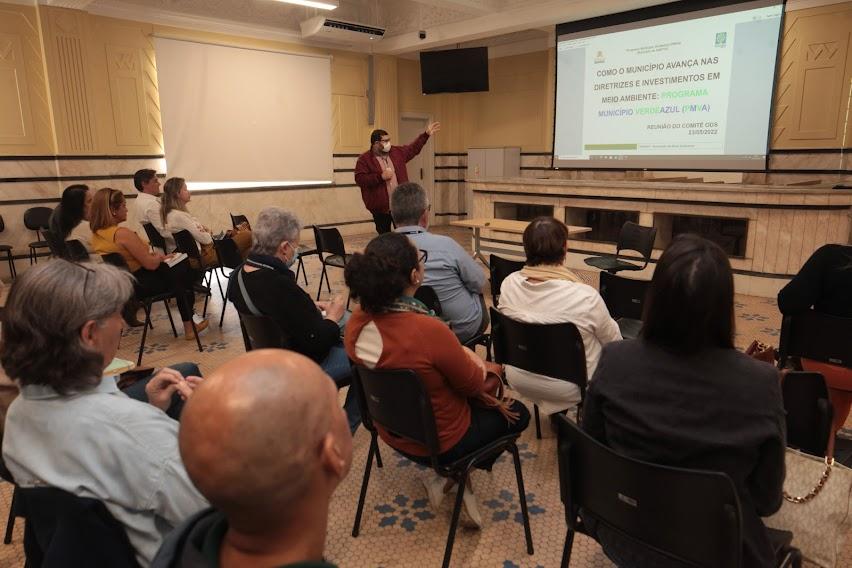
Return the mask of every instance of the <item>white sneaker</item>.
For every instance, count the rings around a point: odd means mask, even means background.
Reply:
[[[471,488],[467,487],[464,492],[463,497],[463,514],[461,520],[469,528],[481,529],[483,525],[482,517],[478,507],[477,499]]]
[[[419,477],[426,491],[433,512],[438,513],[439,510],[445,496],[444,487],[446,483],[446,479],[436,474],[432,473],[430,476],[429,474]]]

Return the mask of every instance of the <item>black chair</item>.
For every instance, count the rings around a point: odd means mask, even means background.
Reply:
[[[298,249],[299,255],[298,264],[296,274],[296,279],[298,282],[298,277],[301,270],[306,287],[308,285],[308,281],[305,267],[304,266],[304,258],[310,256],[316,255],[319,256],[319,252],[316,246],[312,248],[306,245],[299,245]],[[313,224],[305,228],[313,228]]]
[[[846,368],[852,368],[852,318],[846,318],[824,314],[813,310],[806,310],[794,315],[785,316],[782,321],[779,349],[779,368],[783,369],[791,357],[801,357]]]
[[[742,566],[742,535],[740,502],[732,481],[726,473],[676,468],[657,465],[621,456],[595,440],[564,416],[557,416],[559,473],[561,498],[565,508],[567,531],[561,566],[569,566],[575,532],[588,533],[590,519],[600,528],[614,534],[635,545],[687,566],[736,568]],[[783,561],[778,566],[796,566],[802,561],[799,551],[789,547],[793,533],[774,530],[773,541],[778,541],[777,552]],[[582,509],[583,521],[578,518]]]
[[[655,227],[645,227],[629,221],[624,223],[620,231],[615,256],[602,256],[590,257],[585,259],[586,264],[614,274],[622,270],[642,270],[648,265],[652,252],[657,230]],[[640,265],[618,259],[624,250],[631,250],[639,253],[643,258],[644,264]]]
[[[119,568],[139,566],[123,525],[116,520],[101,501],[90,498],[79,497],[71,493],[52,487],[20,488],[18,497],[25,523],[24,549],[26,554],[26,565],[53,568],[72,566],[107,566]]]
[[[212,279],[215,275],[223,303],[225,302],[225,294],[222,288],[217,272],[218,266],[205,264],[195,240],[191,233],[187,230],[183,230],[176,233],[171,233],[175,242],[175,251],[186,254],[192,261],[193,259],[203,274],[202,280],[204,288],[206,288],[204,305],[202,315],[206,318],[208,302],[210,297],[210,290],[212,290]]]
[[[426,307],[434,312],[436,316],[443,319],[443,312],[439,297],[433,287],[426,285],[421,285],[415,293],[415,298],[422,302]],[[485,346],[486,351],[486,361],[492,361],[491,342],[491,334],[483,332],[476,335],[464,342],[463,345],[472,349],[479,345]],[[485,309],[484,301],[482,301],[483,309]]]
[[[251,227],[247,217],[244,215],[236,215],[229,213],[232,223],[232,227],[236,230],[241,224],[245,224],[250,230]]]
[[[3,543],[7,545],[11,543],[14,529],[15,519],[23,516],[19,496],[19,488],[11,474],[6,467],[2,457],[0,457],[0,479],[14,485],[6,526]]]
[[[322,265],[321,279],[318,287],[317,300],[319,300],[323,281],[324,278],[327,286],[329,294],[331,292],[330,283],[326,267],[344,268],[349,259],[352,255],[346,253],[344,243],[341,235],[338,229],[333,227],[325,228],[314,225],[313,227],[317,252]],[[349,299],[347,299],[347,309],[349,306]]]
[[[74,262],[88,261],[90,255],[88,251],[80,241],[76,239],[72,239],[65,242],[65,250],[64,248],[65,259]]]
[[[12,246],[5,244],[0,244],[0,253],[5,253],[6,257],[9,267],[10,277],[14,280],[16,277],[16,268],[14,262],[14,258],[12,254]],[[5,230],[5,222],[0,214],[0,234]]]
[[[243,264],[243,260],[235,242],[229,238],[213,239],[214,248],[216,252],[221,273],[224,277],[228,279],[228,283],[225,287],[226,291],[230,289],[231,282],[230,278],[234,275],[233,271],[239,268]],[[222,328],[225,311],[228,304],[228,295],[227,291],[223,301],[222,311],[220,318],[220,326]],[[226,275],[224,271],[226,268],[232,271]]]
[[[650,281],[623,278],[608,272],[600,272],[600,294],[612,318],[616,320],[625,339],[635,339],[641,330],[644,306]]]
[[[65,258],[64,245],[61,240],[56,237],[53,232],[48,229],[43,229],[41,233],[44,240],[48,245],[51,255],[56,258]]]
[[[154,303],[162,301],[165,307],[173,332],[174,337],[178,336],[170,309],[168,301],[172,299],[178,300],[173,292],[166,293],[148,296],[137,296],[137,298],[143,305],[145,313],[145,320],[137,360],[137,366],[141,365],[148,330],[151,326],[151,308]],[[119,253],[109,253],[102,256],[104,262],[113,265],[129,272],[129,269],[125,260]],[[192,326],[199,352],[203,352],[203,348],[199,338],[197,329],[193,321]]]
[[[290,341],[284,332],[280,327],[271,317],[262,315],[255,315],[248,313],[238,312],[247,353],[248,352],[257,349],[265,349],[269,348],[286,349],[290,349]]]
[[[168,253],[166,242],[164,238],[151,223],[143,223],[141,224],[148,238],[150,244],[153,248],[157,248],[161,250],[165,253]]]
[[[787,372],[782,383],[782,390],[786,419],[787,445],[809,454],[821,457],[825,456],[831,434],[833,411],[824,377],[821,373]]]
[[[525,262],[506,259],[497,255],[491,254],[489,263],[490,281],[490,287],[493,304],[495,308],[499,306],[499,299],[502,282],[509,275],[520,270],[525,266]]]
[[[49,220],[52,213],[52,209],[48,207],[34,207],[26,210],[24,214],[24,224],[26,228],[36,233],[36,241],[29,242],[29,256],[30,264],[37,263],[38,251],[46,249],[49,251],[49,245],[43,237],[43,231],[49,228]]]
[[[534,373],[570,382],[577,385],[580,391],[581,401],[577,408],[577,416],[578,420],[587,385],[587,368],[583,340],[575,325],[571,323],[551,324],[544,325],[519,322],[504,315],[491,307],[491,332],[495,361],[500,364],[507,364]],[[538,406],[534,404],[534,412],[537,438],[541,438],[540,416]]]
[[[516,442],[521,433],[503,437],[484,447],[450,464],[442,465],[438,463],[439,447],[437,428],[430,398],[421,380],[413,370],[371,370],[357,365],[355,369],[353,385],[357,393],[365,428],[370,432],[371,440],[352,535],[358,536],[374,455],[378,455],[378,435],[375,424],[396,435],[421,444],[429,449],[432,469],[439,475],[457,481],[458,487],[442,567],[449,566],[465,488],[471,471],[475,466],[506,450],[512,453],[528,554],[533,555],[533,547],[520,459]]]

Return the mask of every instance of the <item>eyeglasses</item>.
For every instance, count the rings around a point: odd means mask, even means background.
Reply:
[[[95,271],[81,263],[77,262],[69,262],[72,264],[86,271],[83,289],[84,296],[87,295],[88,290],[87,289],[90,275],[94,273]]]
[[[428,251],[420,249],[417,251],[419,252],[418,261],[419,263],[423,263],[424,264],[427,262],[428,258]]]

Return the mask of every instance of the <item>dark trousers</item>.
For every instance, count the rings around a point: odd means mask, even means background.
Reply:
[[[510,409],[519,414],[519,418],[514,424],[510,424],[502,414],[494,409],[483,406],[475,402],[471,402],[471,423],[465,434],[455,446],[438,456],[438,462],[442,465],[451,463],[490,444],[501,437],[522,432],[528,427],[530,419],[530,413],[524,404],[519,401],[514,401]],[[429,457],[410,455],[404,452],[399,452],[409,459],[423,465],[431,466],[431,462]],[[494,456],[476,467],[490,471],[499,455]]]
[[[148,403],[148,398],[145,389],[147,385],[153,377],[153,374],[138,380],[122,390],[129,397],[142,402]],[[184,401],[176,392],[172,397],[171,403],[166,410],[166,414],[175,420],[179,420],[184,405]],[[181,373],[184,377],[191,376],[201,376],[200,370],[196,363],[186,362],[168,366]]]
[[[164,264],[160,264],[156,270],[149,270],[141,268],[132,274],[136,279],[135,290],[138,297],[151,296],[171,292],[176,294],[176,302],[183,322],[192,321],[195,300],[193,288],[193,283],[197,273],[192,270],[189,261],[185,260],[170,268]]]
[[[393,222],[392,217],[390,213],[382,213],[372,212],[371,211],[376,228],[377,234],[382,234],[390,232],[392,229]]]

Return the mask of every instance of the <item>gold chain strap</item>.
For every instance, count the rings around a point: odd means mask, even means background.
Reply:
[[[826,466],[816,486],[804,496],[791,496],[785,490],[783,493],[784,498],[788,501],[793,503],[800,504],[806,503],[813,499],[820,492],[827,482],[830,476],[834,463],[834,459],[826,456],[825,461]]]

